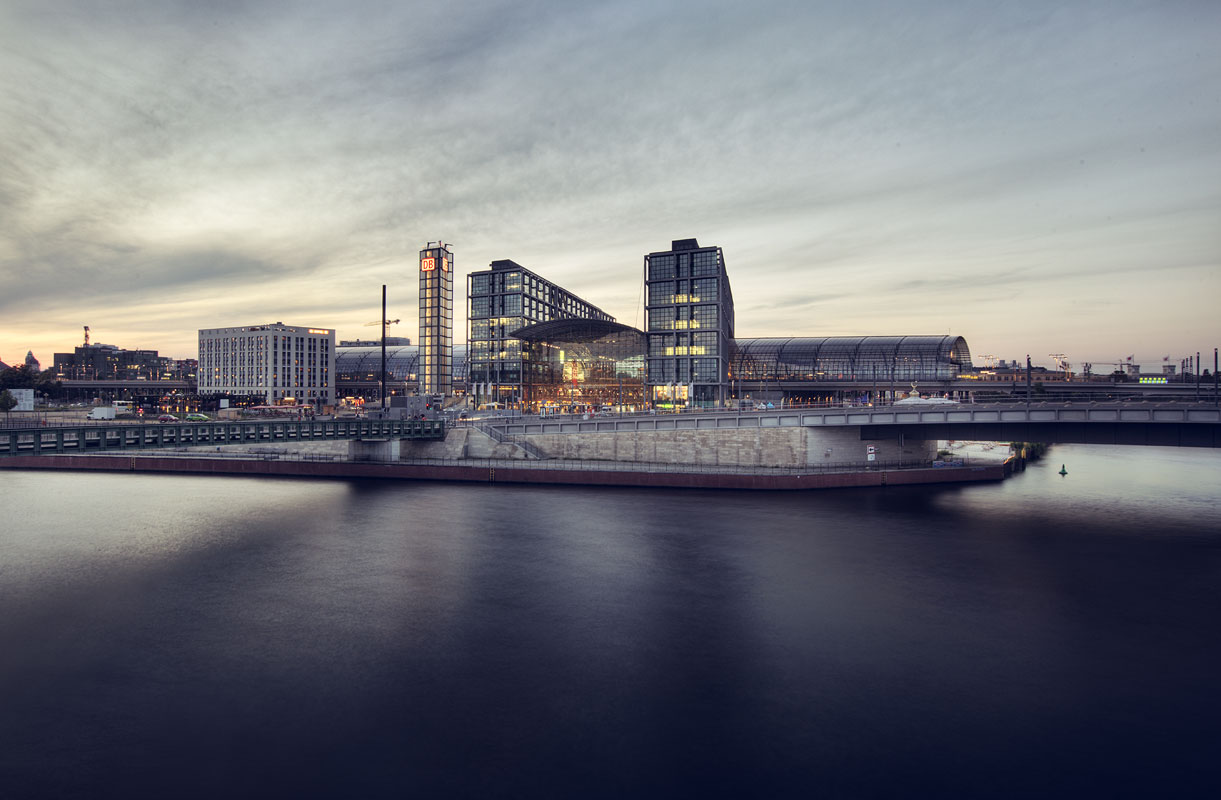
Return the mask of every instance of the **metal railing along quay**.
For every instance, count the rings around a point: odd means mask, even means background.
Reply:
[[[1221,425],[1221,409],[1204,403],[1096,402],[990,403],[961,403],[934,400],[888,404],[843,404],[783,407],[760,410],[695,410],[675,413],[525,417],[510,417],[481,420],[481,429],[500,429],[510,441],[517,435],[743,428],[865,426],[950,424],[955,425],[1052,423],[1132,425],[1141,424]],[[960,438],[950,435],[933,438]]]
[[[546,460],[490,458],[446,458],[354,459],[340,454],[264,450],[249,452],[166,450],[150,450],[142,452],[127,452],[123,455],[198,460],[349,463],[359,465],[446,467],[458,467],[470,469],[513,469],[573,472],[620,472],[674,474],[795,475],[847,473],[1001,465],[999,460],[973,462],[966,457],[943,461],[879,461],[866,464],[821,464],[804,466],[782,467],[611,461],[607,460],[551,459]],[[105,456],[115,454],[107,452],[92,452],[87,455]]]

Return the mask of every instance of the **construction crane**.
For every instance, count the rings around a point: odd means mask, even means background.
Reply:
[[[368,327],[375,326],[381,324],[381,320],[375,320],[364,324],[364,327]],[[387,320],[383,323],[387,326],[400,323],[402,321],[399,319],[395,319],[393,320]]]
[[[84,332],[84,346],[89,348],[90,342],[90,327],[87,325],[83,326]]]

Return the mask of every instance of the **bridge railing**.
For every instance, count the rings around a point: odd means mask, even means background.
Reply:
[[[360,420],[289,421],[281,420],[151,424],[115,424],[96,426],[41,426],[33,428],[11,428],[0,430],[0,456],[52,453],[73,453],[189,446],[228,445],[246,443],[303,441],[391,437],[419,439],[444,439],[445,423],[441,420]]]

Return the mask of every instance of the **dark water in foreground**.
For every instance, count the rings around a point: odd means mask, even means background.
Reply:
[[[1221,781],[1221,452],[1064,446],[1025,474],[999,485],[765,494],[18,472],[0,472],[0,796],[661,797],[1202,796]]]

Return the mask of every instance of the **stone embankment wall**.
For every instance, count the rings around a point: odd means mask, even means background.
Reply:
[[[170,453],[189,453],[203,455],[219,451],[230,454],[250,454],[255,455],[286,454],[326,456],[341,458],[348,456],[350,440],[309,440],[304,441],[248,443],[218,446],[210,445],[170,448],[151,448],[143,450],[130,450],[125,452],[155,455]]]
[[[521,448],[511,442],[499,443],[475,428],[449,428],[445,440],[424,440],[404,439],[399,442],[399,458],[403,460],[424,459],[456,460],[465,458],[480,459],[520,459],[529,457]],[[348,440],[302,440],[252,443],[222,446],[223,452],[229,454],[311,456],[345,459],[356,456],[354,449],[355,442]],[[204,455],[218,451],[217,445],[200,446],[162,449],[158,448],[128,452],[152,455],[177,452]]]
[[[503,442],[498,442],[477,428],[468,428],[464,451],[461,457],[481,459],[526,459],[530,456],[520,447],[509,441]]]
[[[514,437],[527,440],[548,456],[560,459],[750,467],[858,466],[868,464],[868,446],[873,445],[876,463],[930,462],[936,455],[936,441],[907,441],[901,449],[895,441],[864,442],[860,438],[860,429],[855,427],[821,429],[794,427],[790,428],[759,428],[608,432],[569,434],[542,434]]]
[[[514,438],[526,438],[542,452],[554,458],[564,459],[676,464],[754,466],[802,466],[805,462],[805,447],[802,429],[777,429],[687,430],[581,433],[577,434],[541,434]]]
[[[477,428],[449,428],[445,440],[401,440],[399,455],[399,460],[432,459],[456,460],[465,459],[524,459],[530,457],[522,448],[511,442],[499,443]]]
[[[872,463],[894,464],[930,463],[936,458],[937,440],[905,440],[902,446],[895,440],[880,440],[872,441],[860,439],[860,428],[855,426],[845,427],[805,428],[807,435],[807,465],[848,466],[860,466]],[[870,446],[874,451],[875,461],[871,463],[868,459]]]
[[[638,431],[530,435],[512,437],[529,442],[537,451],[550,458],[586,461],[611,461],[627,463],[749,467],[790,467],[820,466],[829,468],[868,466],[867,447],[874,446],[876,464],[932,462],[937,452],[937,441],[908,440],[901,449],[896,441],[861,441],[858,427],[812,428],[788,427],[692,430]],[[399,459],[528,459],[532,456],[512,441],[498,442],[476,428],[450,428],[445,440],[401,440]],[[353,456],[351,442],[334,440],[251,444],[225,447],[227,453],[319,455],[343,459]],[[214,445],[179,449],[203,454],[217,449]]]
[[[442,440],[403,440],[401,444],[400,457],[407,460],[420,458],[431,459],[459,459],[466,456],[465,450],[467,446],[470,429],[464,428],[451,428],[446,431],[446,438]]]
[[[499,443],[477,428],[469,427],[452,427],[447,430],[445,440],[403,440],[399,457],[404,460],[423,459],[443,459],[448,460],[467,459],[525,459],[530,457],[520,446],[510,442]]]

